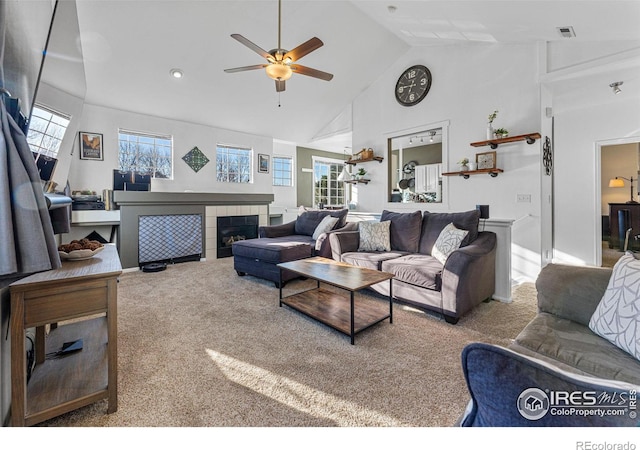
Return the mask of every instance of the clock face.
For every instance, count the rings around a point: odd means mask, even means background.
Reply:
[[[396,83],[395,92],[396,99],[402,106],[411,106],[415,105],[425,98],[431,86],[432,78],[431,74],[428,68],[422,65],[416,65],[405,70]]]

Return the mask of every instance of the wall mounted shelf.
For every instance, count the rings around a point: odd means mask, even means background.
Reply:
[[[499,144],[512,143],[512,142],[525,141],[530,145],[534,143],[536,139],[540,139],[541,135],[536,132],[522,135],[506,137],[507,138],[494,139],[476,142],[471,143],[470,145],[476,147],[490,146],[492,149],[496,149]]]
[[[382,162],[384,158],[379,156],[373,156],[372,158],[356,160],[349,160],[345,161],[345,164],[355,165],[355,164],[373,161],[377,161],[380,163]]]
[[[492,169],[481,169],[470,171],[465,171],[449,172],[441,174],[444,176],[461,176],[465,179],[468,179],[470,175],[484,174],[488,174],[492,177],[497,177],[499,173],[503,173],[503,169],[494,168]]]
[[[345,180],[344,183],[351,184],[356,184],[360,183],[367,184],[372,180],[368,179],[353,179],[351,180]]]

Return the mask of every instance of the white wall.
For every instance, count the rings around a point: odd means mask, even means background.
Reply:
[[[489,204],[491,218],[514,219],[512,264],[516,281],[534,280],[540,268],[540,170],[540,140],[531,146],[523,142],[501,146],[496,150],[498,167],[505,170],[496,179],[486,175],[475,175],[466,180],[460,177],[443,177],[444,190],[449,193],[441,205],[431,203],[406,205],[387,203],[387,161],[385,136],[393,132],[449,120],[448,157],[443,162],[445,171],[457,171],[456,162],[464,157],[475,158],[475,153],[489,151],[489,147],[471,147],[469,143],[486,139],[487,116],[495,109],[499,110],[494,126],[508,128],[512,135],[540,132],[540,90],[538,82],[538,51],[535,45],[471,45],[415,48],[406,54],[355,100],[353,110],[353,149],[372,147],[377,155],[386,157],[382,164],[370,163],[367,168],[371,173],[372,183],[358,186],[358,210],[377,213],[383,209],[396,210],[437,210],[460,211],[474,209],[476,204]],[[394,98],[395,83],[403,70],[414,64],[425,64],[433,75],[432,87],[425,100],[413,107],[401,107]],[[516,193],[531,194],[531,203],[516,203]]]
[[[296,189],[297,181],[295,177],[297,172],[296,149],[297,147],[295,143],[274,140],[273,147],[273,155],[291,157],[293,165],[292,167],[293,177],[293,186],[273,186],[274,200],[272,205],[279,207],[296,209]],[[271,173],[272,168],[270,170]]]
[[[555,172],[563,175],[555,177],[554,261],[578,264],[598,265],[598,250],[601,245],[601,220],[599,155],[597,151],[597,144],[613,144],[620,139],[634,139],[640,142],[640,85],[628,84],[621,94],[615,96],[609,90],[610,100],[606,103],[586,104],[578,105],[573,101],[567,101],[561,96],[557,96],[554,102],[555,132]]]
[[[172,135],[174,152],[173,161],[173,180],[152,180],[152,191],[179,192],[187,191],[204,192],[272,193],[271,169],[268,174],[257,173],[257,157],[258,153],[273,156],[273,141],[271,137],[253,135],[206,126],[171,120],[108,108],[85,104],[79,131],[103,134],[103,145],[104,161],[80,160],[76,141],[69,173],[69,179],[72,190],[87,189],[101,193],[103,189],[112,189],[112,170],[118,168],[118,129],[123,128],[137,131]],[[218,143],[254,148],[253,182],[249,184],[221,183],[216,181],[215,148]],[[196,145],[211,161],[196,173],[181,158]]]

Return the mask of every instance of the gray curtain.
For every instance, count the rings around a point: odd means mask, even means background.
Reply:
[[[0,277],[23,275],[57,268],[61,265],[51,221],[47,208],[42,186],[36,164],[24,134],[7,112],[3,98],[0,102]]]

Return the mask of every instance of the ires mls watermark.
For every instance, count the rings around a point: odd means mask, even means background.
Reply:
[[[548,414],[555,416],[596,416],[600,417],[611,416],[629,417],[634,420],[637,416],[637,390],[631,390],[620,392],[594,391],[564,391],[544,390],[537,388],[528,388],[521,393],[517,400],[517,408],[522,417],[534,421],[540,419]]]

